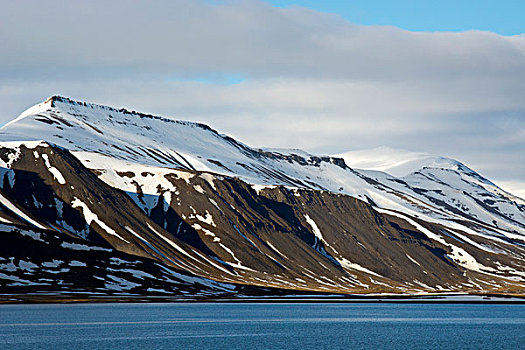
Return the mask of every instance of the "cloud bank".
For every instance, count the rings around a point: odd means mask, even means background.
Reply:
[[[297,7],[279,8],[257,1],[163,1],[147,2],[118,0],[109,2],[96,0],[87,2],[55,1],[2,2],[0,18],[0,124],[10,120],[27,107],[56,93],[78,99],[204,122],[253,146],[298,147],[314,152],[333,153],[382,145],[449,156],[460,160],[525,198],[525,35],[503,36],[488,32],[432,33],[411,32],[392,27],[355,25],[338,16]]]

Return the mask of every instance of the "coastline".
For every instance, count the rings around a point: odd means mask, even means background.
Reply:
[[[449,293],[437,294],[411,295],[302,295],[276,296],[266,296],[214,297],[192,296],[184,297],[118,295],[111,296],[105,295],[72,294],[54,295],[40,293],[36,294],[0,294],[0,305],[27,304],[56,304],[109,303],[235,303],[324,303],[328,304],[341,303],[373,303],[406,304],[525,304],[525,295],[481,294],[453,294]]]

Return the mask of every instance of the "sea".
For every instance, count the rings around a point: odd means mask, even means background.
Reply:
[[[147,349],[249,349],[499,349],[525,349],[525,305],[493,304],[443,304],[423,303],[419,304],[389,303],[223,303],[188,302],[184,303],[102,303],[80,304],[30,304],[0,305],[0,349]]]

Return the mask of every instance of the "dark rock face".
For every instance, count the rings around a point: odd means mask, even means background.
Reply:
[[[1,171],[0,229],[3,241],[0,249],[0,293],[64,292],[91,295],[198,295],[230,296],[236,293],[255,294],[280,290],[341,293],[479,292],[506,293],[524,293],[523,279],[525,248],[518,238],[499,237],[496,241],[475,233],[485,229],[483,223],[461,222],[472,229],[472,233],[405,216],[393,210],[378,210],[372,201],[365,201],[342,194],[312,189],[292,189],[277,185],[257,190],[238,178],[191,170],[166,170],[163,177],[174,189],[168,190],[159,183],[157,194],[146,193],[136,179],[153,175],[145,170],[138,172],[128,170],[117,172],[117,176],[136,184],[137,191],[130,194],[109,185],[65,149],[44,144],[34,147],[0,148],[0,158],[9,166]],[[331,159],[293,159],[289,161],[312,162],[311,167]],[[281,157],[274,153],[265,153],[266,157]],[[335,161],[338,167],[347,167],[343,162]]]
[[[111,248],[99,246],[87,241],[74,238],[57,231],[33,229],[21,226],[1,225],[3,243],[0,247],[0,300],[7,300],[14,295],[19,300],[55,300],[72,299],[123,298],[137,296],[151,296],[161,298],[175,297],[182,298],[188,295],[195,297],[211,297],[230,296],[243,290],[238,286],[218,283],[183,273],[153,260],[123,253]]]

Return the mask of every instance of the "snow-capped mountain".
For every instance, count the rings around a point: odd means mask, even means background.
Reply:
[[[334,156],[339,157],[344,159],[348,166],[358,169],[381,171],[397,177],[402,177],[418,171],[424,168],[442,168],[457,169],[460,163],[454,160],[448,158],[436,156],[421,152],[414,152],[396,149],[384,146],[379,148],[351,151],[340,154]]]
[[[314,155],[298,150],[255,149],[201,124],[181,121],[76,101],[55,96],[24,112],[0,130],[1,162],[3,182],[0,196],[5,224],[28,226],[23,229],[55,231],[129,254],[151,259],[178,272],[229,284],[341,293],[461,291],[522,292],[524,272],[522,263],[525,240],[525,201],[504,191],[458,161],[419,153],[399,153],[386,148],[369,151],[356,151],[334,156]]]

